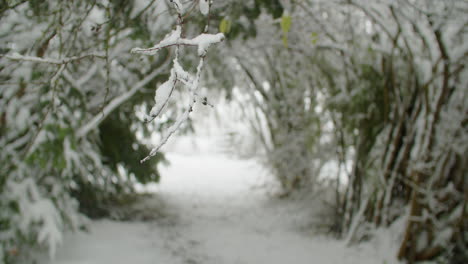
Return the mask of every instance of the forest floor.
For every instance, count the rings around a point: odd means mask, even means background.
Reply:
[[[292,199],[279,199],[273,195],[265,173],[258,164],[252,161],[232,159],[218,153],[199,152],[190,154],[178,153],[167,154],[172,165],[161,168],[163,176],[159,185],[148,187],[155,193],[140,204],[148,218],[144,221],[123,221],[101,220],[91,222],[89,232],[76,233],[67,235],[63,244],[54,260],[43,258],[40,264],[103,264],[107,263],[120,264],[250,264],[283,264],[287,263],[304,264],[344,264],[348,263],[365,264],[393,264],[392,251],[383,239],[347,248],[343,242],[314,232],[313,223],[324,221],[319,214],[321,203],[320,199],[307,199],[302,202]]]

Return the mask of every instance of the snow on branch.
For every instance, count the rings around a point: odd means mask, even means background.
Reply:
[[[75,61],[77,61],[88,57],[95,58],[93,57],[100,58],[105,58],[105,54],[96,53],[92,53],[79,56],[76,56],[58,59],[46,58],[37,57],[33,56],[28,56],[22,55],[18,53],[14,53],[10,55],[6,55],[2,56],[4,57],[11,60],[22,61],[26,61],[44,63],[60,65],[69,63]]]
[[[181,66],[178,62],[178,60],[174,60],[173,63],[174,63],[173,68],[175,70],[177,78],[177,80],[182,82],[186,85],[190,85],[193,81],[193,77],[181,67]]]
[[[165,38],[157,44],[151,48],[146,49],[142,48],[133,48],[130,53],[136,53],[148,55],[155,55],[160,49],[171,46],[176,45],[179,40],[181,36],[181,30],[182,32],[181,26],[177,26],[175,30],[172,31],[172,32],[165,36]]]
[[[175,88],[177,81],[189,88],[190,96],[188,104],[184,113],[178,117],[175,123],[165,132],[163,137],[159,144],[151,150],[149,154],[145,158],[140,161],[142,163],[155,156],[160,149],[188,118],[193,109],[193,105],[197,102],[197,91],[199,84],[200,78],[204,63],[204,59],[210,46],[223,41],[225,37],[223,33],[213,34],[203,33],[191,39],[181,38],[182,26],[182,19],[183,7],[179,0],[171,0],[178,13],[178,24],[175,29],[165,36],[163,40],[151,48],[134,48],[130,51],[133,53],[148,55],[155,55],[161,49],[176,46],[173,64],[168,80],[158,87],[155,94],[155,103],[150,112],[145,118],[146,123],[152,121],[163,112]],[[179,49],[179,45],[190,46],[196,46],[200,60],[194,77],[181,66],[178,61]],[[202,14],[207,15],[209,11],[208,1],[201,0],[200,5],[200,10]],[[204,104],[207,104],[205,99]]]
[[[130,53],[137,53],[147,55],[155,55],[160,49],[165,48],[176,45],[194,46],[198,46],[198,56],[205,56],[209,47],[213,44],[219,43],[224,40],[224,33],[212,34],[201,34],[193,39],[189,39],[181,38],[181,26],[178,25],[175,30],[174,30],[169,34],[160,42],[151,48],[133,48]]]
[[[163,109],[166,105],[175,87],[176,81],[177,81],[176,74],[174,69],[172,69],[171,72],[169,79],[160,86],[159,87],[155,95],[155,104],[152,108],[150,112],[149,117],[146,117],[145,120],[147,122],[151,121],[162,112]]]
[[[197,75],[190,88],[191,93],[188,106],[186,110],[168,130],[165,135],[157,146],[152,149],[149,154],[145,158],[140,161],[142,163],[148,160],[152,157],[156,155],[159,150],[168,140],[180,127],[188,118],[193,109],[193,106],[197,100],[197,95],[196,91],[197,89],[204,62],[204,59],[202,58],[199,63],[197,70]]]
[[[210,5],[209,0],[199,0],[199,8],[201,13],[206,16],[207,14],[208,16]]]

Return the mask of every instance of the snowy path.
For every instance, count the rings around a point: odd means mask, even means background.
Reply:
[[[90,234],[77,234],[67,237],[55,260],[43,263],[73,264],[126,263],[145,264],[149,263],[174,264],[251,264],[264,263],[275,264],[293,263],[300,264],[323,263],[338,264],[345,263],[368,264],[384,263],[376,255],[375,251],[368,249],[346,248],[338,241],[313,235],[306,226],[312,216],[293,202],[275,200],[268,196],[263,188],[255,188],[261,181],[258,176],[264,174],[254,162],[232,160],[220,155],[185,156],[178,154],[169,155],[172,165],[162,170],[164,177],[157,189],[159,199],[163,201],[165,217],[152,222],[136,223],[122,223],[106,220],[92,223]]]

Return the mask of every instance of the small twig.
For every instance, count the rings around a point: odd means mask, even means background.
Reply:
[[[210,45],[224,41],[224,34],[220,33],[216,34],[202,34],[192,39],[188,39],[182,38],[182,24],[183,26],[182,7],[179,0],[173,0],[172,2],[175,6],[178,13],[177,27],[161,41],[153,47],[147,49],[135,48],[130,51],[133,53],[138,53],[148,55],[155,55],[160,49],[175,46],[176,48],[173,68],[171,72],[171,76],[168,81],[157,89],[163,89],[162,97],[158,100],[158,91],[156,91],[155,105],[151,111],[151,117],[144,120],[147,122],[151,121],[158,116],[170,97],[177,81],[179,81],[184,85],[188,86],[190,93],[190,97],[187,109],[184,112],[169,129],[156,147],[154,147],[146,157],[139,162],[142,163],[148,160],[152,157],[156,155],[160,148],[166,144],[168,140],[180,127],[189,117],[194,105],[197,101],[198,95],[197,91],[204,63],[205,56]],[[179,45],[190,46],[197,46],[200,59],[198,64],[195,78],[192,79],[188,73],[178,64]],[[212,106],[208,102],[205,96],[201,104]],[[173,79],[172,87],[166,85]],[[159,100],[166,100],[164,101],[157,101]],[[172,90],[167,89],[172,88]]]
[[[181,45],[186,46],[197,46],[197,44],[195,43],[190,42],[190,40],[186,39],[179,39],[179,41],[178,42],[165,45],[157,46],[150,48],[144,49],[146,48],[135,48],[131,50],[131,53],[149,55],[154,55],[158,51],[161,49],[173,46],[177,46]]]
[[[198,3],[199,0],[195,0],[197,1],[194,1],[192,6],[189,11],[185,13],[185,15],[181,18],[183,19],[187,18],[190,14],[196,7]]]
[[[183,113],[181,117],[177,120],[175,124],[172,125],[167,133],[156,147],[154,147],[146,157],[139,162],[142,163],[148,160],[152,157],[156,155],[160,148],[166,144],[168,140],[179,128],[188,118],[190,113],[193,109],[193,105],[195,104],[197,95],[196,90],[197,90],[199,81],[203,67],[204,63],[204,58],[201,58],[199,64],[197,68],[197,74],[195,79],[191,87],[191,94],[187,110]]]
[[[204,97],[203,98],[201,103],[206,106],[210,106],[210,107],[214,108],[214,105],[210,103],[209,102],[206,96]]]

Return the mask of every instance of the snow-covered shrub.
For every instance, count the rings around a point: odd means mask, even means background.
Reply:
[[[350,243],[360,241],[375,227],[389,227],[397,221],[404,221],[405,230],[395,256],[410,262],[439,259],[444,263],[466,259],[466,203],[467,126],[466,117],[467,58],[466,1],[375,1],[361,0],[343,1],[308,0],[302,1],[282,1],[286,10],[281,19],[272,20],[264,13],[258,17],[253,39],[231,41],[230,62],[237,86],[243,89],[240,99],[247,113],[246,118],[252,125],[252,131],[266,150],[258,152],[268,158],[266,163],[286,188],[290,188],[303,168],[321,168],[316,159],[322,155],[339,165],[347,181],[336,185],[336,221],[331,221]],[[232,22],[227,15],[220,23],[220,28],[227,29],[230,22],[248,27],[249,21],[245,18]],[[309,104],[313,111],[302,111]],[[308,104],[302,104],[298,98],[306,100]]]
[[[32,247],[40,246],[48,249],[50,256],[54,256],[65,230],[77,230],[86,222],[84,214],[91,217],[113,216],[112,207],[121,203],[134,192],[134,184],[159,181],[157,164],[165,158],[158,152],[159,146],[152,150],[149,156],[156,156],[151,163],[140,164],[140,159],[150,152],[146,144],[154,131],[164,134],[162,144],[186,121],[198,96],[197,90],[207,50],[213,44],[223,40],[223,34],[204,33],[189,39],[182,36],[184,4],[177,0],[168,3],[139,1],[67,1],[51,0],[41,1],[7,2],[7,6],[1,8],[0,51],[0,178],[0,261],[12,262],[25,260]],[[143,90],[153,91],[157,86],[156,103],[149,115],[153,119],[166,110],[178,112],[167,104],[175,85],[180,83],[187,88],[191,98],[180,118],[173,124],[173,120],[166,117],[156,125],[143,123],[136,112],[153,103],[151,98]],[[197,46],[196,57],[200,63],[193,76],[179,64],[179,45]],[[169,79],[161,84],[169,64],[167,49],[155,52],[164,46],[177,46]],[[144,58],[133,55],[129,51],[136,46],[151,44],[161,45],[150,49],[133,49],[133,53],[153,53],[154,57]],[[190,2],[199,5],[200,12],[206,17],[210,7],[208,1]],[[173,31],[170,24],[178,24]]]
[[[442,2],[438,1],[416,2],[403,1],[391,3],[386,1],[376,2],[354,0],[346,4],[331,1],[320,7],[303,7],[307,14],[327,25],[323,42],[331,42],[330,52],[324,53],[327,69],[324,74],[337,73],[323,87],[329,103],[327,109],[334,118],[338,156],[345,151],[352,152],[353,168],[348,174],[348,183],[345,192],[337,200],[342,207],[343,230],[348,242],[361,240],[361,226],[387,227],[404,218],[405,228],[396,257],[410,262],[440,258],[443,262],[468,257],[460,246],[467,231],[462,222],[466,215],[462,209],[466,204],[466,177],[466,153],[468,146],[464,140],[466,136],[466,108],[459,103],[467,99],[460,93],[466,93],[467,73],[462,61],[466,60],[466,44],[467,38],[462,11],[468,5],[462,1]],[[320,16],[321,12],[332,12],[330,6],[337,12],[330,16]]]
[[[170,16],[161,16],[159,12],[167,13],[167,7],[164,3],[158,6],[140,1],[127,1],[125,5],[114,1],[50,1],[9,1],[1,8],[0,39],[0,245],[0,263],[24,262],[33,247],[46,248],[52,257],[56,251],[65,230],[77,230],[87,222],[84,213],[92,217],[101,217],[109,214],[109,206],[124,195],[133,193],[133,184],[159,180],[157,164],[163,158],[162,153],[151,163],[141,165],[139,161],[149,150],[144,142],[152,127],[142,126],[135,114],[136,106],[148,104],[153,99],[140,92],[146,89],[153,90],[162,77],[167,64],[163,55],[151,60],[137,58],[128,52],[134,46],[154,42],[169,30],[168,25],[172,20]],[[135,133],[138,129],[144,135],[138,139]]]
[[[253,140],[245,140],[243,144],[250,142],[251,148],[255,150],[255,154],[282,186],[285,196],[294,190],[312,187],[316,182],[321,168],[328,155],[324,147],[328,143],[319,141],[323,118],[320,114],[317,79],[312,76],[318,70],[313,68],[313,58],[307,60],[285,47],[282,37],[283,32],[269,14],[262,14],[256,22],[257,34],[255,41],[246,41],[238,39],[230,41],[233,48],[222,52],[229,54],[232,59],[226,63],[234,74],[236,86],[232,93],[232,97],[237,103],[235,108],[249,128]],[[290,47],[301,35],[294,32],[289,32]]]

